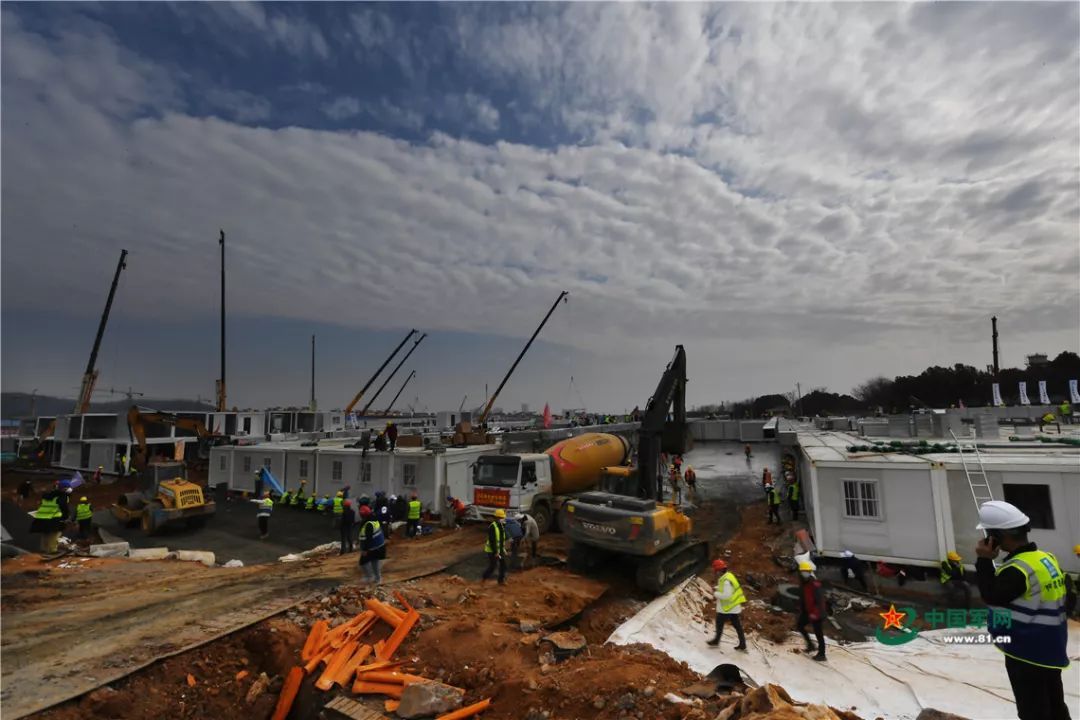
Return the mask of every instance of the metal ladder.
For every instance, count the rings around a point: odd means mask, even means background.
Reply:
[[[950,434],[957,446],[963,469],[971,491],[977,514],[982,503],[994,500],[978,447],[977,442],[973,441],[969,449],[974,452],[974,460],[972,464],[975,469],[969,466],[967,459],[965,458],[963,445],[951,429]]]

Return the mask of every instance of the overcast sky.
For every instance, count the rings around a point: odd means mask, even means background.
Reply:
[[[930,364],[990,364],[989,317],[999,315],[1004,365],[1022,365],[1024,353],[1080,350],[1080,14],[1076,3],[610,5],[606,4],[5,4],[2,11],[2,389],[75,395],[120,248],[131,251],[100,358],[101,387],[132,387],[152,395],[210,396],[217,376],[218,228],[228,235],[230,406],[306,403],[311,333],[319,335],[318,393],[322,407],[342,407],[410,327],[431,333],[402,373],[419,372],[404,398],[433,410],[480,402],[485,382],[493,388],[561,289],[570,293],[498,403],[619,410],[645,403],[678,342],[687,345],[692,405],[816,385],[843,392],[872,375],[916,372]]]

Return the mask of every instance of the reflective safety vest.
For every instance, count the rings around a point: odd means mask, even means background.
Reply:
[[[1059,409],[1062,417],[1067,417],[1072,415],[1070,402],[1066,401],[1061,404]]]
[[[767,498],[770,505],[781,505],[781,498],[778,492],[777,493],[775,488],[767,492]]]
[[[489,530],[492,526],[495,530],[498,550],[492,548],[490,537],[490,532],[487,536],[484,549],[485,553],[494,553],[505,554],[506,531],[502,524],[495,520],[489,527]]]
[[[317,507],[317,511],[323,512],[329,507],[331,503],[329,498],[325,498],[322,500],[318,501]]]
[[[1004,609],[1011,615],[1011,626],[994,624],[994,613],[1003,609],[993,606],[988,627],[990,634],[1010,636],[1010,643],[995,644],[1007,657],[1041,667],[1057,669],[1067,667],[1069,662],[1066,650],[1067,642],[1067,627],[1064,607],[1066,591],[1065,577],[1056,558],[1051,554],[1040,550],[1018,553],[997,568],[995,574],[999,574],[1009,568],[1024,573],[1027,590]]]
[[[421,502],[418,500],[411,500],[408,504],[408,510],[407,519],[412,520],[419,520],[421,515]]]
[[[378,521],[370,520],[365,522],[361,530],[361,541],[368,545],[362,548],[366,551],[376,550],[382,547],[385,543],[385,538],[382,531],[381,525]],[[370,526],[372,530],[370,541],[366,536],[366,532]]]
[[[954,578],[963,578],[963,569],[961,565],[950,560],[945,560],[941,562],[941,567],[939,579],[941,584],[946,584]]]
[[[793,483],[788,486],[787,492],[789,500],[795,502],[799,501],[800,488],[799,483]]]
[[[292,491],[286,491],[281,497],[277,504],[284,505],[289,505],[292,500]]]
[[[333,514],[338,515],[343,513],[343,497],[335,497],[333,500]]]
[[[79,503],[76,507],[76,520],[79,521],[88,520],[92,518],[93,512],[92,507],[90,503]]]
[[[299,506],[305,504],[305,498],[302,487],[296,491],[291,500],[291,504]]]
[[[55,498],[42,498],[39,505],[34,514],[36,519],[55,519],[63,517],[58,502]]]
[[[268,517],[272,514],[274,502],[269,498],[265,498],[259,501],[257,513],[257,517]]]
[[[306,510],[310,510],[314,509],[316,500],[314,494],[307,499],[305,506]]]
[[[743,604],[747,601],[738,581],[732,572],[728,571],[717,580],[716,591],[719,593],[723,591],[723,586],[725,582],[730,582],[733,589],[733,593],[731,597],[723,601],[720,606],[720,612],[725,614],[729,613],[739,605]]]

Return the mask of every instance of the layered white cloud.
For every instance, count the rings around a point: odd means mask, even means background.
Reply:
[[[1080,83],[1076,5],[650,5],[574,4],[514,13],[497,22],[466,11],[454,14],[451,37],[461,55],[494,84],[513,85],[523,101],[500,109],[479,92],[455,96],[451,110],[487,132],[497,131],[508,113],[546,119],[574,132],[580,143],[549,148],[504,142],[484,144],[436,133],[425,143],[409,143],[376,134],[291,127],[275,130],[188,115],[167,72],[121,49],[104,31],[86,27],[51,42],[3,16],[3,300],[6,308],[40,308],[43,296],[68,309],[95,307],[119,247],[132,250],[130,283],[142,313],[213,311],[217,228],[227,229],[232,260],[233,312],[328,320],[356,326],[405,326],[525,335],[560,289],[571,291],[575,322],[553,326],[545,337],[605,355],[692,342],[703,366],[759,372],[761,377],[714,381],[713,391],[735,397],[802,374],[851,384],[878,370],[914,371],[919,364],[896,367],[896,347],[921,342],[912,364],[931,360],[942,346],[968,349],[993,312],[1008,318],[1018,344],[1026,337],[1076,349],[1080,318]],[[228,9],[291,51],[322,55],[315,28],[287,31],[261,8]],[[367,14],[352,24],[373,45],[396,32],[388,20]],[[350,95],[329,100],[324,111],[338,120],[371,111]],[[417,110],[388,104],[412,129],[423,126]]]

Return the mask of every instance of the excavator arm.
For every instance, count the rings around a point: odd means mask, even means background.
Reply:
[[[194,432],[202,446],[214,445],[217,440],[223,440],[224,436],[209,431],[203,423],[197,419],[181,417],[174,414],[157,411],[144,411],[134,405],[129,410],[127,416],[129,431],[132,441],[137,444],[138,450],[133,457],[133,464],[140,469],[145,467],[147,460],[146,425],[150,423],[155,423],[173,426]]]
[[[661,453],[682,454],[690,450],[691,442],[686,417],[685,397],[686,379],[686,354],[682,345],[678,345],[673,358],[667,366],[654,393],[650,398],[643,413],[639,430],[638,455],[638,471],[639,493],[647,499],[657,499],[657,479],[663,475],[660,460]]]

